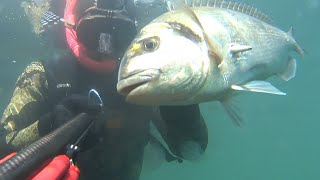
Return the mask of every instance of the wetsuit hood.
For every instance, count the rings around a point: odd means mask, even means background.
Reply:
[[[78,60],[81,65],[94,72],[106,74],[114,72],[117,66],[118,59],[120,59],[126,49],[136,34],[136,30],[135,23],[126,15],[126,11],[120,6],[115,1],[115,5],[111,6],[109,1],[98,1],[93,6],[88,8],[80,18],[76,16],[75,10],[78,0],[66,0],[66,7],[64,17],[67,25],[65,29],[66,37],[69,47]],[[123,9],[105,9],[108,5],[112,8],[117,8],[121,7]]]

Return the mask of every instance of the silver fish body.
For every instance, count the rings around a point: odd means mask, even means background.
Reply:
[[[283,93],[264,80],[272,76],[277,75],[288,81],[295,75],[296,61],[289,56],[290,52],[295,51],[302,55],[303,51],[292,36],[291,31],[285,32],[247,13],[223,8],[202,6],[190,8],[195,17],[191,17],[183,10],[174,10],[162,15],[143,28],[126,52],[119,70],[118,92],[126,96],[127,101],[138,104],[151,105],[185,105],[217,100],[223,103],[230,99],[234,90],[243,90],[270,93],[283,95]]]

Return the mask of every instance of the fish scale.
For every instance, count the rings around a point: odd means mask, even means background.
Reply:
[[[144,105],[181,105],[196,104],[211,101],[219,101],[236,124],[240,125],[243,121],[239,115],[233,101],[234,92],[244,91],[266,93],[280,95],[286,95],[270,83],[266,81],[269,77],[278,76],[287,81],[295,77],[296,67],[296,61],[289,55],[294,51],[303,56],[303,51],[296,42],[292,35],[292,29],[287,32],[281,30],[270,23],[270,18],[253,7],[239,3],[235,3],[227,1],[201,0],[194,1],[190,0],[184,3],[170,3],[170,11],[155,19],[142,29],[128,49],[121,62],[117,87],[119,93],[126,96],[128,102]],[[153,44],[150,49],[146,49],[147,42]],[[153,72],[153,76],[145,72]],[[142,83],[136,84],[140,78]]]
[[[255,65],[267,64],[271,61],[277,58],[276,55],[281,55],[283,54],[278,52],[289,46],[293,47],[294,41],[293,39],[289,39],[291,44],[288,44],[286,34],[283,32],[276,29],[272,26],[262,21],[249,19],[251,18],[244,14],[237,12],[233,12],[230,16],[230,12],[221,10],[215,10],[214,15],[210,15],[214,12],[209,8],[205,9],[201,8],[193,8],[196,14],[199,14],[199,18],[206,15],[209,16],[206,20],[206,24],[209,26],[204,29],[214,29],[214,27],[208,25],[214,24],[210,22],[210,17],[214,17],[218,16],[223,17],[224,21],[223,25],[227,34],[223,34],[226,38],[218,41],[224,46],[223,50],[227,51],[227,45],[231,43],[248,44],[254,48],[245,55],[245,60],[241,61],[242,72],[254,68]],[[208,31],[209,36],[211,35],[215,40],[220,37],[221,37],[222,33],[216,32],[212,31]],[[234,66],[233,58],[229,56],[225,56],[224,62],[226,60],[229,66]],[[286,64],[285,60],[283,65],[277,67],[282,70]],[[236,76],[242,76],[244,75],[238,74],[233,75]],[[265,33],[263,35],[259,34],[260,31]],[[220,54],[229,54],[227,52],[223,52]],[[251,79],[244,79],[241,81],[247,81]],[[240,18],[243,21],[235,21]],[[233,19],[236,15],[238,19]],[[230,67],[225,67],[225,69],[230,69]],[[197,13],[198,11],[202,11],[202,13]],[[269,70],[269,73],[274,73]],[[263,74],[263,71],[258,73]],[[216,37],[218,33],[220,36]],[[278,69],[273,71],[279,71]],[[281,48],[276,47],[280,46]],[[251,21],[255,21],[254,23]],[[281,56],[278,58],[282,58]]]

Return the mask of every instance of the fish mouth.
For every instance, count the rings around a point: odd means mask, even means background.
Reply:
[[[161,73],[162,72],[158,69],[146,69],[148,70],[144,70],[136,71],[121,79],[120,78],[117,84],[117,90],[119,94],[127,96],[131,94],[135,91],[140,87],[153,80],[158,79]]]

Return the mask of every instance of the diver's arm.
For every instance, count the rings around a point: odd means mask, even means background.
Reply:
[[[46,93],[48,88],[48,84],[46,79],[45,72],[43,65],[39,62],[34,62],[29,65],[17,80],[15,89],[13,95],[9,104],[5,110],[1,119],[0,138],[0,152],[5,152],[19,149],[26,146],[37,139],[39,137],[38,126],[38,120],[42,112],[46,98]]]

